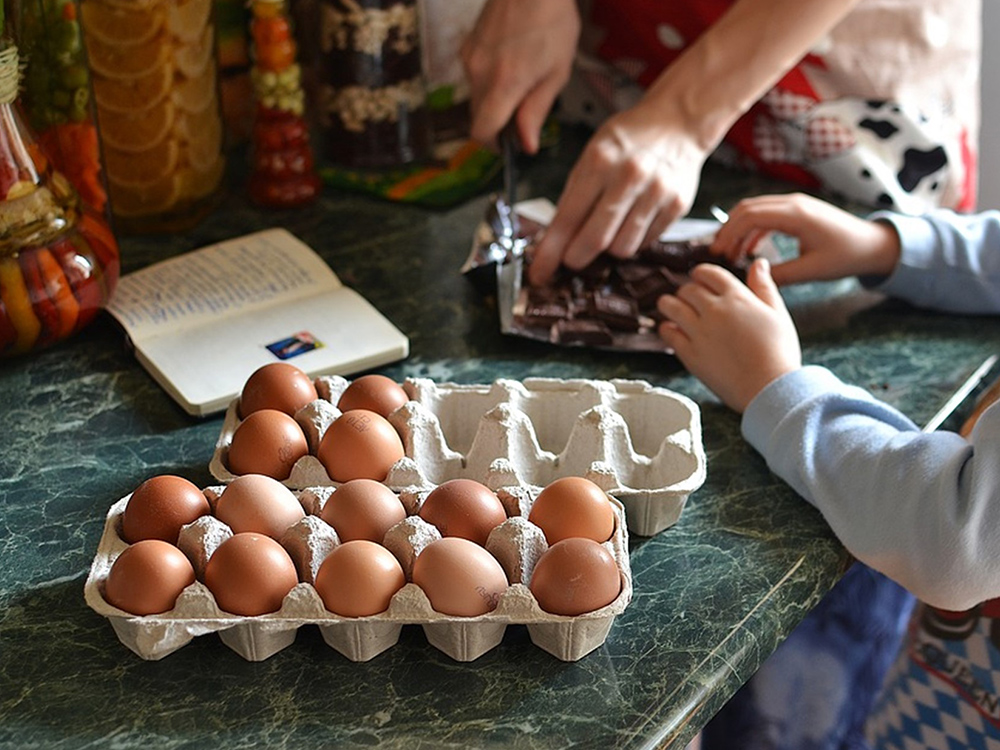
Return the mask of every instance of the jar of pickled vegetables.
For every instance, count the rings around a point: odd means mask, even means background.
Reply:
[[[118,228],[126,232],[180,231],[200,221],[212,206],[224,176],[223,126],[218,90],[212,0],[80,0],[80,17],[89,65],[112,210]]]
[[[301,84],[302,73],[285,0],[252,0],[250,30],[252,42],[252,58],[251,77],[256,103],[251,139],[251,171],[248,188],[250,199],[263,207],[286,208],[307,204],[318,195],[321,185],[315,166],[305,115],[305,95]]]
[[[93,319],[112,294],[119,276],[119,256],[117,242],[102,215],[81,198],[68,179],[55,168],[22,120],[15,103],[18,89],[18,50],[10,41],[0,41],[0,356],[4,357],[44,348],[74,334]]]
[[[19,103],[36,138],[55,168],[68,178],[84,202],[99,212],[107,212],[107,189],[100,152],[96,120],[91,94],[89,75],[75,0],[7,0],[7,22],[5,30],[18,48],[23,68],[22,88]]]

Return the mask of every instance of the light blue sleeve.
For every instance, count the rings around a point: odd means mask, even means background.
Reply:
[[[931,605],[959,611],[1000,595],[1000,404],[985,410],[969,440],[950,432],[923,433],[908,418],[859,388],[844,384],[826,368],[807,366],[770,383],[750,404],[743,416],[742,431],[749,443],[766,458],[768,466],[821,512],[839,539],[855,557],[890,577]]]
[[[889,223],[895,228],[901,239],[901,258],[894,272],[888,278],[861,278],[865,286],[908,301],[916,306],[944,311],[977,314],[994,314],[1000,312],[1000,212],[989,211],[971,215],[958,214],[948,210],[941,210],[918,217],[882,212],[874,213],[868,218]]]

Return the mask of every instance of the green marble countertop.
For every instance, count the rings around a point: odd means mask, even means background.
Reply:
[[[604,645],[575,663],[562,662],[533,646],[523,626],[509,626],[501,644],[474,662],[459,664],[428,644],[419,626],[404,626],[399,644],[367,663],[352,663],[327,646],[314,626],[302,627],[294,644],[264,662],[248,663],[210,634],[157,662],[142,661],[119,642],[109,623],[84,605],[83,586],[109,506],[153,473],[179,473],[202,485],[214,483],[207,469],[222,417],[193,420],[171,401],[127,351],[121,331],[104,315],[75,339],[37,355],[0,363],[0,745],[5,747],[224,748],[357,748],[373,746],[408,748],[682,748],[836,581],[848,560],[818,515],[773,475],[740,437],[738,417],[724,408],[670,357],[560,349],[499,334],[494,300],[481,296],[458,272],[487,198],[438,212],[329,191],[318,204],[302,211],[257,212],[235,191],[204,224],[183,235],[130,238],[122,242],[125,272],[201,245],[281,224],[312,245],[347,283],[361,292],[411,338],[410,358],[380,371],[398,379],[413,376],[468,384],[532,376],[641,379],[688,394],[700,404],[708,462],[707,481],[689,500],[678,525],[654,537],[630,539],[635,598],[614,623]],[[859,289],[853,281],[790,289],[786,295],[803,333],[805,356],[900,407],[919,423],[926,420],[988,355],[1000,349],[1000,329],[995,322],[922,313]],[[524,165],[520,195],[556,197],[578,140],[568,133],[560,146]],[[710,201],[729,206],[739,196],[775,187],[745,176],[710,168],[694,215],[706,216]]]

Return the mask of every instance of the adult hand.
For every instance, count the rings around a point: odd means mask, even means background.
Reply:
[[[569,79],[581,29],[581,20],[575,0],[489,0],[478,17],[476,25],[464,41],[461,54],[470,88],[471,123],[470,134],[475,141],[495,146],[498,133],[511,118],[515,119],[522,148],[529,153],[537,153],[541,128],[558,94]]]
[[[593,135],[570,174],[558,203],[555,217],[536,247],[529,270],[529,280],[534,286],[546,283],[561,264],[575,270],[585,267],[604,250],[619,258],[628,257],[657,238],[671,223],[690,210],[707,152],[680,121],[648,104],[641,103],[611,117]]]
[[[691,270],[691,282],[681,287],[675,295],[664,295],[658,302],[658,309],[669,319],[659,327],[660,336],[674,351],[685,367],[731,408],[741,414],[760,391],[777,378],[801,367],[801,351],[797,331],[780,294],[770,275],[769,263],[758,258],[750,267],[746,286],[727,270],[715,264],[702,264]]]
[[[777,231],[799,238],[799,256],[775,266],[772,275],[778,286],[816,280],[829,280],[862,275],[890,275],[895,268],[900,254],[900,239],[890,224],[863,219],[816,198],[802,194],[761,196],[742,200],[729,214],[729,220],[720,228],[711,249],[733,261],[751,251],[768,231]]]

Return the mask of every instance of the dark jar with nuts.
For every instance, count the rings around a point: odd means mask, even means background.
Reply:
[[[430,148],[430,130],[421,58],[418,9],[416,0],[318,0],[315,100],[325,157],[338,165],[360,169],[396,167],[412,163],[428,156]]]

